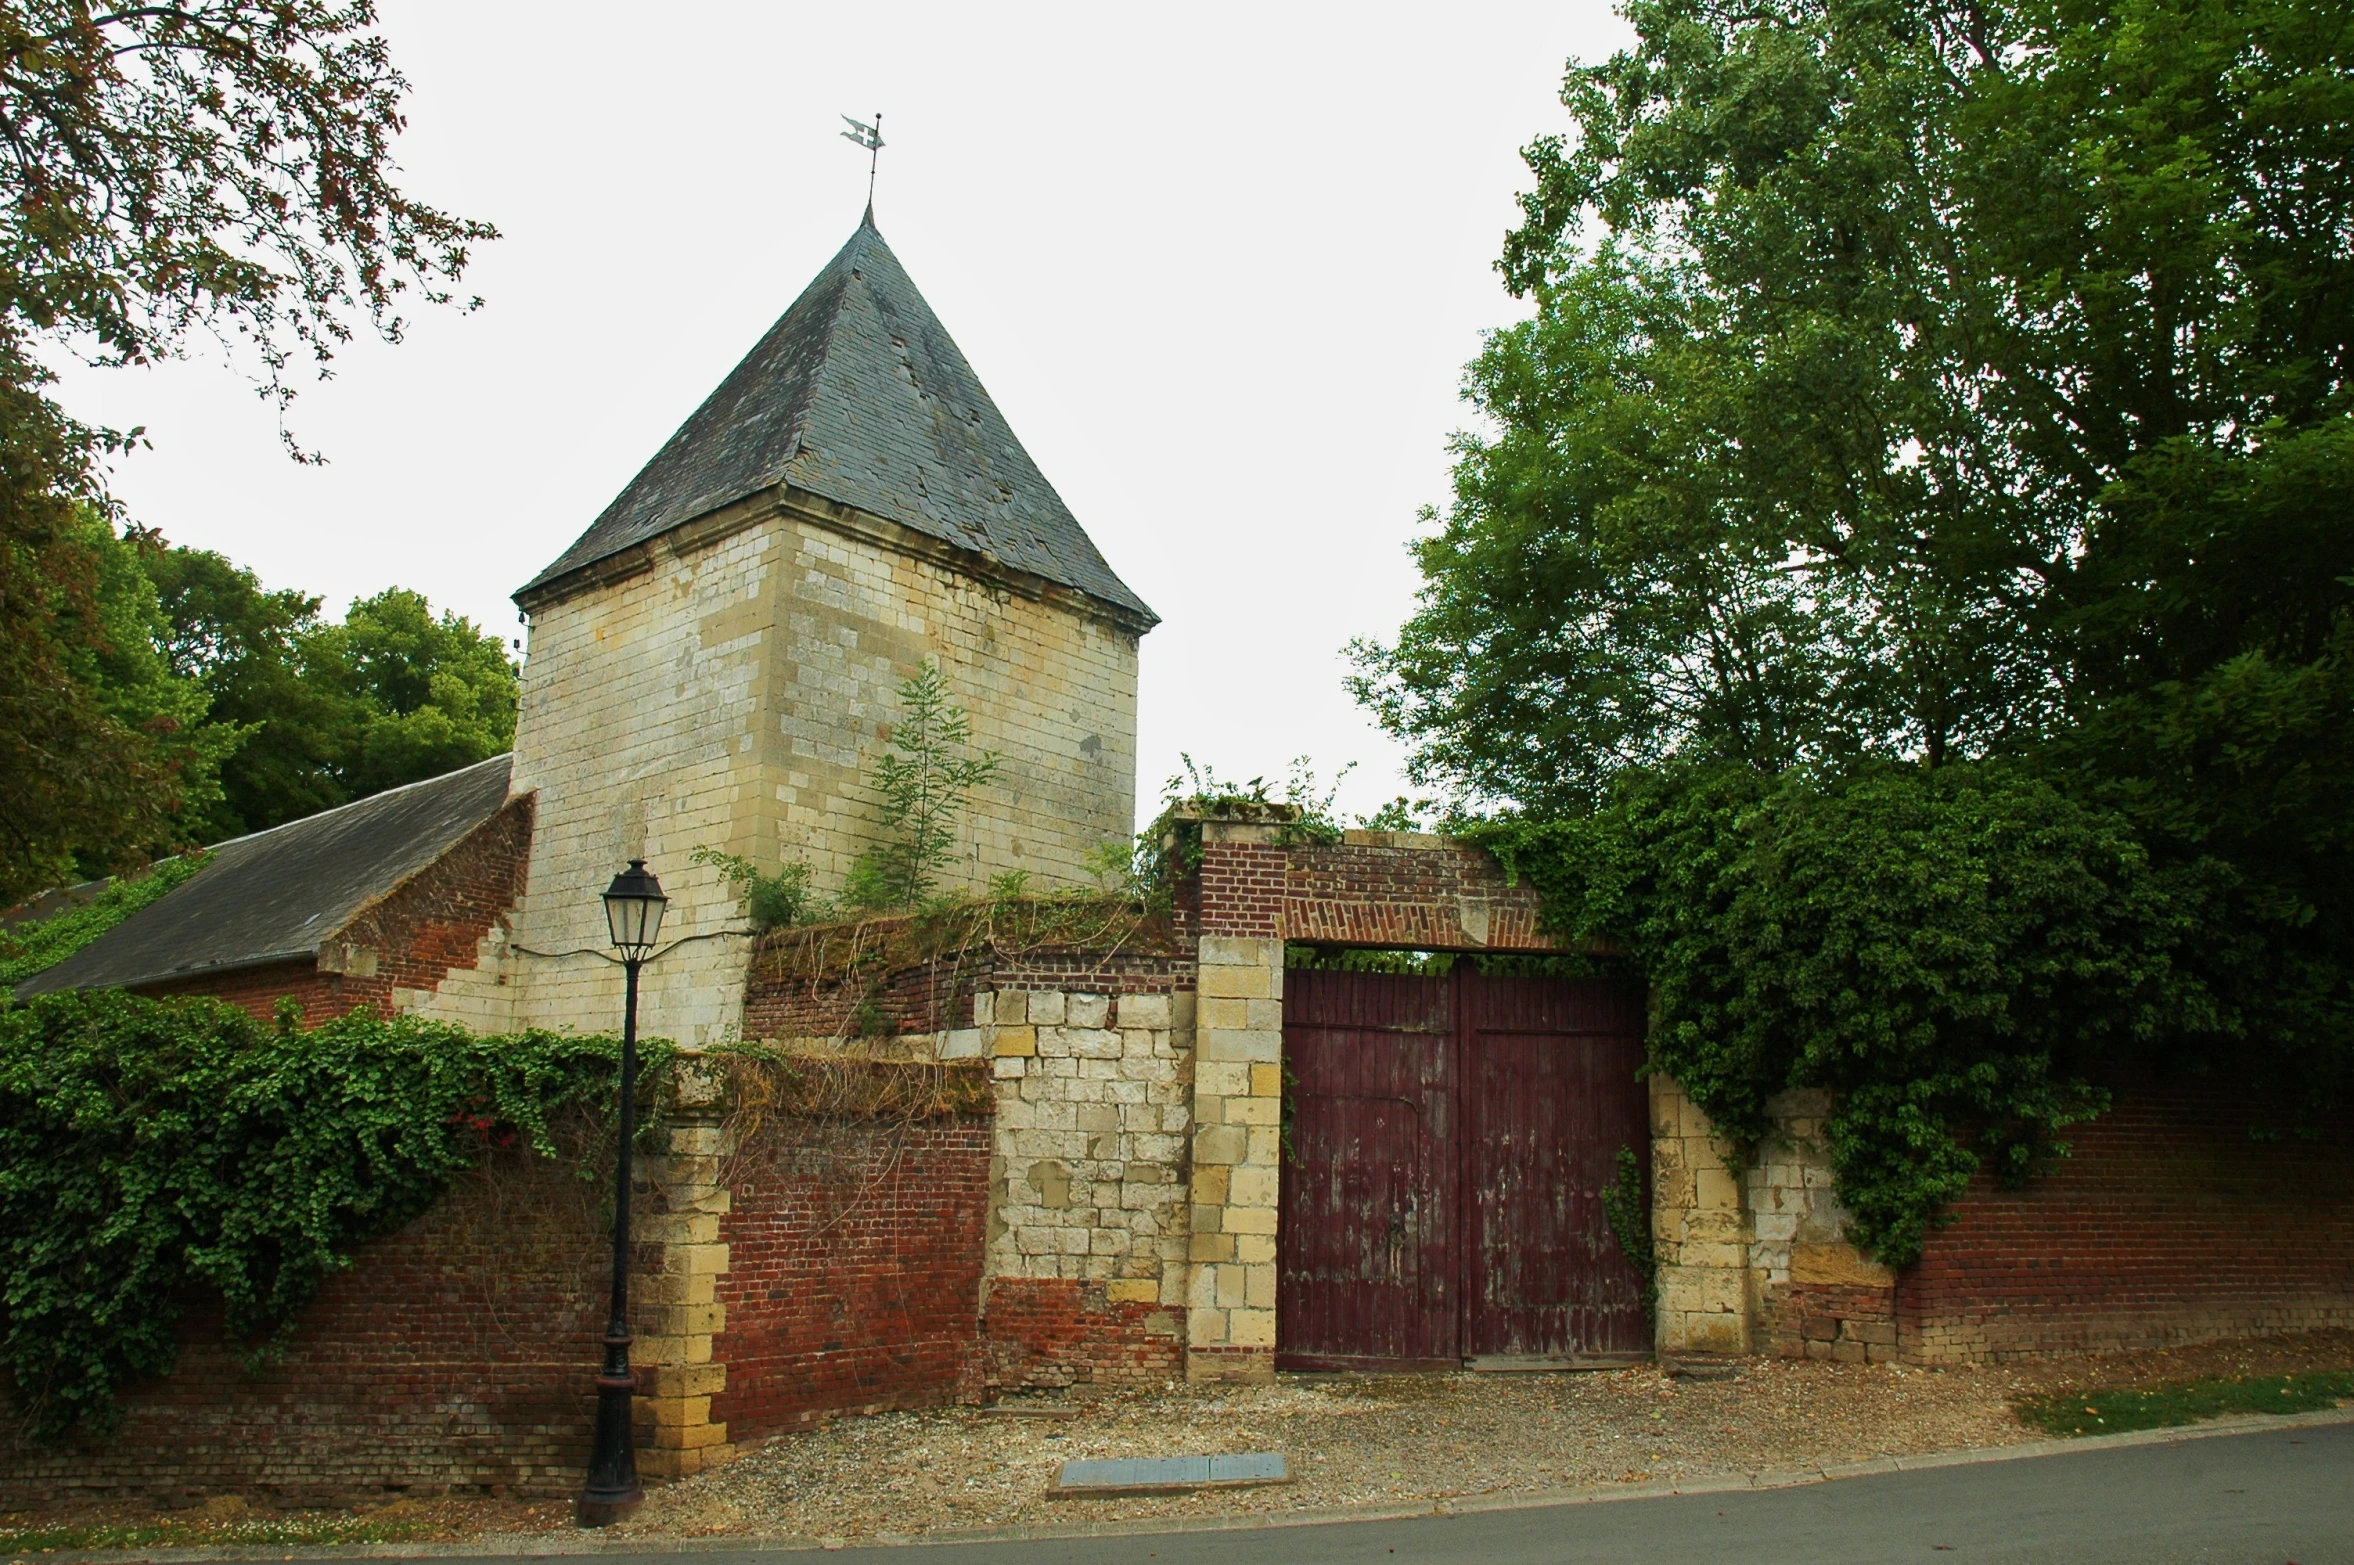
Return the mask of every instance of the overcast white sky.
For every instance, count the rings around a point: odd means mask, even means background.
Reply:
[[[1147,812],[1182,750],[1240,779],[1309,754],[1325,773],[1355,760],[1341,803],[1361,812],[1400,790],[1399,755],[1342,689],[1349,638],[1391,633],[1411,606],[1416,510],[1446,498],[1447,436],[1469,417],[1456,388],[1482,332],[1518,313],[1491,268],[1526,176],[1516,149],[1564,122],[1556,97],[1565,59],[1602,59],[1627,36],[1606,4],[1248,5],[539,4],[385,0],[385,28],[416,93],[399,155],[417,195],[503,229],[469,275],[481,312],[423,314],[400,348],[358,342],[296,405],[292,427],[329,465],[294,466],[246,377],[206,355],[152,370],[72,371],[63,394],[83,418],[147,428],[153,446],[118,465],[115,487],[138,520],[342,605],[395,583],[511,636],[521,633],[508,595],[574,539],[844,242],[865,201],[866,157],[838,136],[841,113],[885,113],[878,223],[1039,463],[1117,570],[1165,619],[1143,645],[1140,798]]]

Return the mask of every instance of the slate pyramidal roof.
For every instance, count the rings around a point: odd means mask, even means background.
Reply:
[[[1012,431],[971,367],[875,228],[871,214],[780,319],[573,545],[515,595],[527,605],[578,572],[724,506],[781,485],[867,512],[992,561],[1089,595],[1141,631],[1159,617],[1115,574]]]

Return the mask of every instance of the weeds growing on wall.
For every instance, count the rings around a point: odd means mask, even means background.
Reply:
[[[1106,890],[1129,896],[1158,911],[1168,911],[1177,886],[1198,870],[1201,860],[1200,821],[1205,817],[1263,821],[1276,827],[1276,840],[1284,845],[1338,842],[1344,830],[1334,810],[1338,789],[1351,767],[1343,766],[1328,786],[1320,785],[1308,757],[1295,757],[1279,797],[1263,775],[1238,784],[1218,777],[1211,767],[1198,765],[1189,754],[1181,754],[1182,771],[1165,782],[1160,812],[1130,843],[1106,842],[1090,858],[1090,867]]]
[[[1004,958],[1051,950],[1083,953],[1105,962],[1125,952],[1170,950],[1170,918],[1125,895],[1066,892],[1041,895],[1026,893],[934,905],[913,913],[778,930],[764,936],[755,950],[752,973],[756,981],[798,987],[812,999],[858,993],[838,1031],[842,1037],[877,1037],[898,1033],[904,1019],[890,1015],[881,1005],[881,993],[894,974],[929,965],[933,1012],[938,1015],[975,975]]]
[[[491,1147],[516,1144],[556,1157],[559,1118],[609,1124],[620,1050],[612,1037],[545,1033],[479,1038],[451,1025],[356,1016],[305,1032],[286,1014],[274,1025],[210,999],[159,1001],[102,991],[45,996],[0,1010],[0,1352],[16,1412],[42,1440],[112,1427],[124,1385],[172,1369],[177,1325],[191,1293],[217,1293],[230,1335],[254,1362],[280,1343],[328,1275],[349,1265],[353,1248],[416,1217]],[[643,1043],[648,1083],[661,1079],[670,1048],[658,1040]]]
[[[750,858],[699,845],[690,856],[690,864],[715,866],[740,895],[740,909],[758,931],[824,921],[833,915],[833,905],[814,890],[812,867],[803,861],[786,861],[773,872],[763,872]]]
[[[1616,1153],[1614,1179],[1601,1193],[1606,1219],[1622,1253],[1641,1277],[1640,1299],[1646,1321],[1656,1323],[1658,1291],[1657,1268],[1651,1204],[1640,1158],[1632,1147],[1623,1145]]]

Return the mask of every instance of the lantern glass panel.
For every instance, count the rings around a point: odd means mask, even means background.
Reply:
[[[643,861],[633,859],[628,869],[616,876],[604,899],[612,944],[626,951],[645,951],[656,942],[667,901],[654,876],[644,870]]]

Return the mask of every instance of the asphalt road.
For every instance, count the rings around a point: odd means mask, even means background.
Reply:
[[[1649,1565],[1840,1565],[1888,1562],[2066,1562],[2070,1565],[2165,1565],[2169,1562],[2246,1562],[2250,1565],[2354,1565],[2354,1426],[2342,1423],[1871,1476],[1787,1489],[1669,1497],[1409,1520],[1167,1534],[847,1550],[834,1557],[912,1565],[1140,1565],[1324,1565],[1328,1562]],[[776,1554],[700,1550],[675,1556],[600,1554],[599,1565],[665,1560],[687,1565],[774,1565]]]

